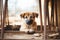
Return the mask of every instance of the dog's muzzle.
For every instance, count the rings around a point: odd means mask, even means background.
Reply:
[[[29,26],[30,25],[33,23],[33,20],[26,20],[26,22]]]

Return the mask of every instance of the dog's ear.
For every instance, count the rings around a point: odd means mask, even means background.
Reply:
[[[19,17],[24,18],[25,13],[23,13],[19,15],[21,16]]]
[[[33,15],[38,18],[38,13],[33,12]]]

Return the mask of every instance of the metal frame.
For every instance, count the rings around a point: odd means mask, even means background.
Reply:
[[[3,9],[3,3],[2,6],[2,17],[3,15],[1,22],[2,20],[2,26],[1,35],[2,39],[0,40],[4,40],[4,29],[5,21],[7,10],[7,0],[5,0],[5,4]],[[3,2],[3,0],[2,0],[2,4]]]
[[[3,40],[3,0],[0,0],[1,2],[1,40]]]
[[[48,0],[44,0],[44,40],[47,40],[47,32],[46,27],[47,29],[46,24],[46,15],[48,11]]]
[[[43,27],[42,16],[42,9],[41,4],[41,0],[39,0],[39,4],[40,10],[40,16],[41,28],[41,32],[44,30],[42,29]]]

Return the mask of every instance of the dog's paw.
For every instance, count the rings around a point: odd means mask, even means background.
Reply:
[[[32,34],[36,37],[40,37],[42,35],[38,33],[34,33],[36,34]]]
[[[35,32],[35,31],[31,29],[26,33],[30,34],[34,34]]]
[[[28,33],[29,29],[25,29],[24,31],[26,32],[24,33]]]

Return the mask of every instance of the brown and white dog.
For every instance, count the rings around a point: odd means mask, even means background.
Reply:
[[[21,21],[24,23],[21,25],[20,31],[23,31],[29,33],[34,33],[37,29],[37,23],[35,22],[35,18],[39,17],[38,16],[38,13],[32,12],[27,12],[23,13],[19,16],[23,19],[25,20]]]

